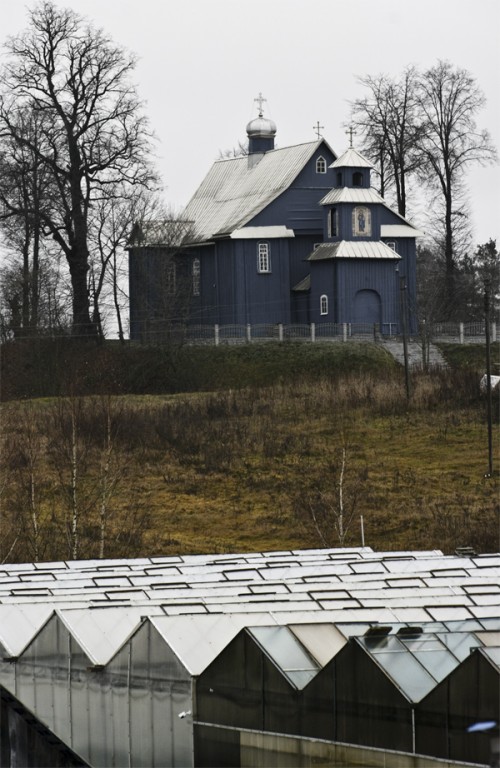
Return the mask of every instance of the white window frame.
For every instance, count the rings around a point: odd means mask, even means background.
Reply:
[[[316,173],[321,174],[326,174],[327,170],[327,165],[326,160],[323,156],[319,156],[316,161]]]
[[[392,250],[397,253],[396,241],[389,241],[385,244]]]
[[[328,295],[324,294],[320,296],[320,315],[324,316],[328,314]]]
[[[201,267],[199,258],[195,258],[192,263],[192,290],[193,296],[200,296],[200,283]]]
[[[270,245],[268,242],[259,242],[257,245],[257,272],[260,274],[267,274],[271,273],[271,268]]]

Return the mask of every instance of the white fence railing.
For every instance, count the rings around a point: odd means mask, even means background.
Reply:
[[[139,341],[148,344],[162,344],[174,341],[198,344],[210,344],[214,345],[271,341],[335,341],[346,342],[350,340],[376,341],[401,338],[394,324],[361,324],[347,323],[295,324],[219,325],[163,326],[160,322],[157,327],[152,323],[143,333]],[[448,343],[485,343],[485,324],[480,322],[474,323],[439,323],[420,327],[419,332],[411,336],[412,340]],[[498,336],[498,323],[492,323],[490,329],[490,341],[496,343]]]

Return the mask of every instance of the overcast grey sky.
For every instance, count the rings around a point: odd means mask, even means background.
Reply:
[[[313,126],[319,119],[326,140],[338,154],[349,144],[344,128],[349,119],[349,102],[364,93],[356,77],[381,73],[398,76],[409,63],[425,69],[443,58],[472,72],[487,98],[487,106],[478,117],[478,125],[489,130],[496,146],[500,150],[500,2],[493,0],[421,0],[417,3],[403,0],[63,0],[56,4],[73,9],[104,29],[117,43],[135,52],[139,58],[136,74],[137,86],[158,141],[158,163],[166,186],[165,199],[177,210],[185,205],[220,152],[246,139],[245,125],[255,114],[254,99],[260,91],[267,99],[267,114],[277,123],[276,145],[285,146],[315,139]],[[500,166],[474,169],[467,176],[473,210],[475,242],[484,242],[493,236],[500,244]],[[27,27],[27,8],[34,4],[17,0],[0,0],[0,40]]]

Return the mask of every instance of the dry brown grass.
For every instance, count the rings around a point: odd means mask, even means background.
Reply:
[[[475,379],[448,373],[414,375],[412,402],[407,404],[401,377],[347,376],[335,382],[325,378],[245,390],[190,395],[99,398],[80,398],[78,493],[81,557],[97,557],[99,532],[99,483],[102,478],[105,412],[110,414],[112,426],[112,470],[117,484],[107,504],[106,557],[203,552],[254,551],[314,547],[326,541],[333,546],[338,543],[331,518],[322,517],[322,539],[312,519],[313,500],[321,495],[333,510],[338,493],[336,467],[339,448],[346,448],[345,498],[353,510],[345,544],[360,545],[360,515],[364,517],[365,543],[376,549],[443,549],[446,553],[466,544],[482,552],[498,549],[498,473],[487,479],[487,438],[484,406]],[[3,408],[1,560],[31,560],[34,555],[34,536],[28,501],[30,489],[35,495],[39,560],[69,558],[68,521],[69,465],[64,457],[64,426],[55,416],[61,401],[9,402]],[[498,468],[498,429],[495,425],[495,464]],[[31,449],[26,436],[31,433]]]

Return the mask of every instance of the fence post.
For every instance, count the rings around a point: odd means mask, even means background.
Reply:
[[[251,325],[249,324],[247,324],[246,329],[246,340],[249,344],[251,341]]]
[[[279,341],[282,342],[283,340],[283,325],[284,324],[280,323],[278,325],[278,333]]]
[[[315,337],[316,339],[315,332],[315,324],[313,321],[310,325],[310,332],[311,342],[315,342]]]
[[[497,329],[496,322],[493,322],[491,325],[491,340],[494,344],[495,343],[497,339],[497,335],[496,330]]]
[[[465,323],[461,322],[459,324],[459,342],[460,344],[464,344],[464,324]]]
[[[347,323],[343,323],[342,328],[343,326],[343,342],[347,342]]]
[[[215,346],[218,346],[219,344],[219,325],[215,323],[214,332]]]

